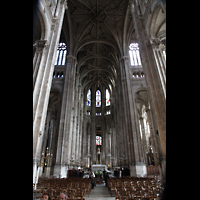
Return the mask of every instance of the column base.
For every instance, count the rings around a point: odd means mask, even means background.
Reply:
[[[54,168],[54,172],[53,176],[55,176],[55,177],[59,178],[61,170],[61,164],[55,164]]]
[[[37,164],[39,161],[40,160],[36,158],[34,159],[33,160],[33,183],[35,183],[36,184],[38,180],[38,171]]]
[[[130,166],[130,176],[142,177],[147,176],[145,175],[147,174],[146,167],[145,163],[141,162],[137,162],[136,165],[134,165]]]
[[[67,178],[68,165],[63,165],[65,166],[61,166],[61,178]]]
[[[56,164],[54,167],[54,176],[58,178],[67,178],[68,165],[62,165],[61,167],[61,164]]]
[[[161,162],[162,168],[163,177],[164,176],[166,176],[166,160],[164,160]]]
[[[44,174],[46,176],[50,176],[50,173],[51,167],[45,167]]]

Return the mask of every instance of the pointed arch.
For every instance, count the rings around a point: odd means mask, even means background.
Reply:
[[[39,1],[37,7],[37,14],[39,18],[41,25],[41,36],[40,40],[47,40],[50,32],[50,22],[49,24],[45,11],[44,13],[44,9],[42,8],[43,6],[41,5],[41,1]]]

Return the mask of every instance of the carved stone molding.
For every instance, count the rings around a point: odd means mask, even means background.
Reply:
[[[163,51],[165,50],[165,45],[162,43],[160,43],[159,48],[162,52]]]
[[[102,8],[100,6],[97,10],[97,7],[93,7],[90,11],[89,14],[89,18],[92,23],[97,24],[95,23],[100,23],[104,22],[105,19],[107,15],[106,11]],[[98,9],[98,13],[97,11]]]
[[[37,40],[36,43],[36,52],[42,52],[45,46],[46,47],[47,46],[46,41],[48,40]]]
[[[153,49],[155,50],[159,50],[160,48],[159,49],[160,44],[160,40],[158,39],[153,39],[152,41],[151,39],[151,44]]]
[[[126,61],[129,60],[129,56],[122,56],[119,60],[119,61],[124,60]]]

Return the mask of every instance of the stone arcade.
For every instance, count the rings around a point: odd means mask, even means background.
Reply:
[[[166,4],[164,0],[84,0],[39,0],[35,21],[33,48],[33,181],[37,182],[38,177],[43,173],[47,176],[51,175],[59,177],[66,177],[68,166],[81,166],[85,168],[97,164],[105,165],[109,167],[129,167],[132,176],[142,176],[146,174],[146,168],[150,165],[157,165],[161,176],[165,176],[166,152],[166,28]],[[51,162],[42,165],[40,160],[45,157],[51,158]],[[45,153],[48,146],[48,154]]]

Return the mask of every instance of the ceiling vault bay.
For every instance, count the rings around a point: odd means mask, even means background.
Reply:
[[[68,55],[76,55],[78,64],[77,67],[77,72],[80,73],[80,78],[82,86],[86,91],[92,87],[97,87],[102,88],[103,85],[110,90],[111,94],[117,81],[117,76],[120,72],[119,65],[119,58],[127,54],[128,50],[127,48],[134,31],[131,13],[128,4],[128,0],[86,0],[68,0],[68,9],[67,9],[63,24],[63,30],[64,30],[68,48]],[[108,88],[110,84],[111,88]]]

